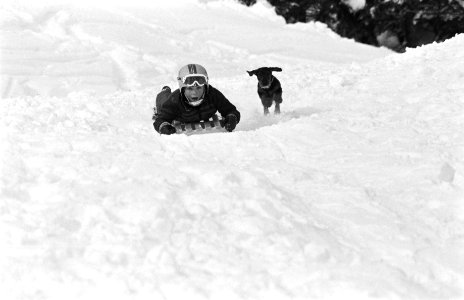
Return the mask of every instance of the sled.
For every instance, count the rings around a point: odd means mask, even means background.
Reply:
[[[209,120],[190,123],[186,123],[174,120],[171,124],[176,128],[176,133],[189,135],[194,134],[208,133],[219,132],[225,132],[226,130],[224,127],[224,120],[219,118],[215,113]],[[153,120],[155,120],[158,112],[164,102],[166,102],[171,94],[170,88],[164,89],[157,95],[156,100],[156,104],[154,108]]]
[[[209,120],[189,123],[185,123],[177,121],[173,121],[172,124],[176,129],[176,134],[188,134],[186,135],[195,134],[206,133],[221,132],[225,132],[226,130],[224,127],[224,120],[219,118],[215,113]]]

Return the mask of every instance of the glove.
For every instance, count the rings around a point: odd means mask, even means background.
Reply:
[[[159,132],[160,134],[169,135],[176,133],[176,131],[175,127],[170,124],[167,124],[161,127]]]
[[[232,132],[235,128],[237,124],[237,118],[234,114],[230,114],[225,117],[224,127],[228,132]]]

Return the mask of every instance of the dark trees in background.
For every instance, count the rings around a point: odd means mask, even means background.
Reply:
[[[406,47],[416,47],[427,43],[443,41],[454,36],[459,33],[464,33],[464,0],[367,0],[363,8],[354,10],[347,4],[348,0],[268,0],[269,3],[275,7],[276,13],[284,17],[287,23],[318,21],[326,24],[334,31],[343,37],[352,38],[361,43],[379,46],[385,46],[399,52],[403,52]],[[249,6],[255,4],[257,0],[238,0]]]

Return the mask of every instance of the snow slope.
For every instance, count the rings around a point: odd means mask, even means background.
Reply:
[[[0,294],[3,299],[342,299],[463,299],[464,249],[463,188],[464,36],[399,54],[338,38],[320,24],[286,25],[263,1],[250,8],[226,0],[214,1],[185,0],[177,2],[105,7],[89,5],[3,6],[1,11],[0,194]],[[190,136],[159,136],[150,123],[155,94],[165,83],[175,87],[177,69],[188,62],[202,63],[210,73],[211,81],[238,107],[243,117],[235,132]],[[261,66],[281,66],[284,72],[276,74],[285,88],[281,115],[264,117],[256,92],[256,80],[244,71]]]

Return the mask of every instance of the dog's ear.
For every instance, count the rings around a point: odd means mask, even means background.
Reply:
[[[269,70],[271,71],[280,72],[283,70],[279,67],[270,67]]]
[[[253,76],[254,75],[256,70],[252,70],[254,71],[247,71],[249,75],[249,76]]]

